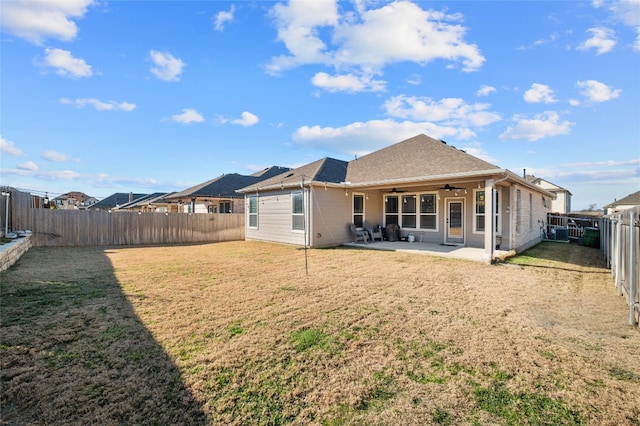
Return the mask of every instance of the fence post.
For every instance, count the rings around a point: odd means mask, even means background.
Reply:
[[[616,240],[615,263],[615,281],[616,285],[617,293],[620,297],[622,294],[622,270],[621,272],[622,266],[622,215],[618,214],[616,218]]]
[[[635,266],[636,257],[635,248],[635,211],[629,211],[629,272],[628,276],[629,288],[628,292],[629,314],[629,325],[635,325],[635,306],[636,292],[635,283],[636,279],[635,275],[637,272]]]

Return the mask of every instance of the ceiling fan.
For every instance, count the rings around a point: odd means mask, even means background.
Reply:
[[[445,184],[445,186],[439,189],[448,191],[455,190],[461,190],[465,188],[462,188],[454,186],[447,184]]]
[[[397,190],[397,188],[393,188],[391,191],[391,193],[403,193],[407,191],[401,190]]]

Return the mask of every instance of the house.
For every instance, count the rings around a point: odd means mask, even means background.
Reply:
[[[246,186],[255,184],[264,180],[280,174],[291,169],[283,167],[271,166],[251,175],[241,175],[236,173],[226,174],[176,193],[167,196],[166,200],[172,203],[177,203],[180,211],[187,213],[244,213],[244,196],[238,193],[237,190]]]
[[[159,192],[157,193],[149,194],[138,198],[132,201],[118,206],[111,209],[116,211],[121,210],[143,212],[152,212],[161,213],[178,212],[178,204],[173,204],[166,198],[174,193],[163,193]]]
[[[536,177],[532,175],[527,175],[526,179],[536,185],[555,195],[555,199],[551,199],[551,213],[560,214],[567,214],[571,212],[571,197],[572,195],[570,191],[541,178]]]
[[[87,207],[91,210],[111,210],[117,208],[122,205],[132,202],[143,197],[145,197],[149,194],[129,193],[115,193]]]
[[[51,200],[51,204],[53,205],[53,208],[59,209],[72,210],[83,209],[97,202],[97,199],[86,194],[82,192],[72,191],[61,195]]]
[[[502,249],[521,251],[538,243],[541,239],[540,229],[550,208],[553,194],[507,170],[500,168],[426,135],[419,135],[348,162],[325,158],[241,189],[246,198],[246,239],[271,241],[316,247],[336,246],[354,240],[348,225],[362,226],[366,221],[386,227],[392,224],[400,226],[400,237],[412,236],[417,241],[484,248],[485,261],[493,260],[496,244]]]
[[[640,190],[627,196],[619,200],[617,200],[603,207],[606,215],[616,213],[634,207],[640,206]]]

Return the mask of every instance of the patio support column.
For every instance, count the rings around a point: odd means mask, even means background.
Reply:
[[[496,208],[494,200],[494,179],[487,179],[485,182],[485,201],[484,230],[485,228],[484,237],[484,254],[483,258],[486,263],[491,264],[494,256],[495,240],[495,222]]]

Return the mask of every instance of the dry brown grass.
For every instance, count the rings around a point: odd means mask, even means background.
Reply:
[[[32,249],[12,268],[1,275],[2,318],[0,342],[2,369],[2,421],[17,424],[462,424],[640,424],[640,332],[627,325],[625,300],[617,296],[608,270],[604,269],[598,250],[572,245],[544,243],[507,265],[489,265],[420,255],[341,248],[309,251],[309,272],[306,276],[303,251],[290,246],[256,242],[235,242],[188,246],[97,249]]]

